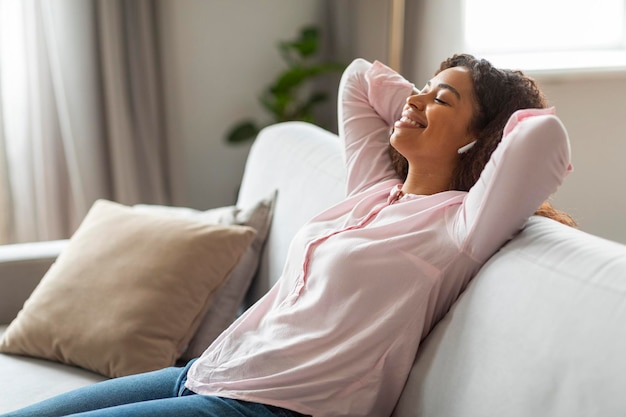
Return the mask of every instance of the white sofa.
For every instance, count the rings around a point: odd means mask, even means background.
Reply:
[[[488,261],[447,315],[423,342],[403,394],[394,413],[394,417],[423,416],[469,417],[502,416],[626,416],[626,246],[599,238],[543,218],[533,217],[522,231]],[[312,125],[291,122],[267,127],[255,141],[248,159],[237,203],[245,207],[278,188],[273,221],[256,279],[251,290],[253,299],[264,293],[280,273],[291,236],[312,215],[341,199],[344,193],[344,171],[341,146],[336,136]],[[106,379],[90,372],[42,360],[0,354],[0,412],[5,412],[70,389]],[[67,241],[56,241],[0,247],[0,333],[9,323]]]

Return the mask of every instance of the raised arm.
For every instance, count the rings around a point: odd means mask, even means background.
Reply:
[[[397,73],[380,62],[371,63],[363,59],[356,59],[345,70],[340,82],[338,100],[338,117],[339,135],[344,142],[347,171],[347,194],[351,195],[361,191],[383,180],[396,177],[388,153],[390,131],[396,119],[400,117],[402,107],[406,99],[411,93],[414,86]]]
[[[455,230],[462,243],[463,249],[477,260],[484,261],[524,225],[540,204],[556,191],[571,168],[570,159],[570,146],[567,131],[551,109],[521,110],[512,115],[504,130],[504,136],[500,144],[485,167],[478,181],[470,190],[455,224]]]

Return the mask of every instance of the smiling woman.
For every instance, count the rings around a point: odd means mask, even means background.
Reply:
[[[490,62],[465,54],[457,54],[441,63],[439,70],[422,91],[408,97],[400,120],[394,125],[394,131],[391,137],[389,151],[397,174],[408,184],[407,189],[418,187],[415,183],[420,178],[434,178],[438,172],[439,188],[467,191],[476,183],[491,155],[499,144],[510,117],[515,111],[528,108],[547,108],[547,100],[535,81],[520,71],[496,69]],[[444,131],[433,136],[439,137],[440,147],[454,148],[458,144],[457,156],[449,149],[441,152],[438,159],[431,157],[425,162],[424,157],[412,164],[411,159],[417,153],[418,145],[405,146],[401,140],[403,128],[427,131],[430,116],[434,121],[441,117],[440,128]],[[536,214],[551,218],[570,226],[576,226],[576,222],[566,213],[556,209],[547,200],[537,209]],[[447,177],[445,173],[453,166],[452,176]],[[446,177],[451,181],[446,184]],[[410,169],[417,164],[418,168]]]

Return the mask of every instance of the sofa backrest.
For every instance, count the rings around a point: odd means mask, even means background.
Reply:
[[[249,304],[265,294],[281,275],[288,248],[293,236],[301,226],[316,214],[345,198],[345,169],[342,146],[337,136],[314,125],[301,122],[286,122],[267,127],[261,131],[252,146],[246,164],[237,203],[240,207],[247,207],[275,190],[277,194],[272,223],[260,264],[258,272],[249,292]]]
[[[626,287],[626,246],[600,238],[542,217],[533,216],[522,231],[487,262],[472,281],[451,310],[423,342],[394,417],[423,416],[479,417],[490,416],[525,417],[529,416],[572,417],[595,416],[623,416],[626,411]]]

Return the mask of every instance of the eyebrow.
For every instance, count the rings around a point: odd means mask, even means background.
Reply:
[[[457,89],[450,85],[445,83],[441,83],[436,86],[439,88],[441,88],[446,89],[450,91],[459,99],[461,99],[461,96]],[[427,81],[427,86],[431,87],[431,81]]]

